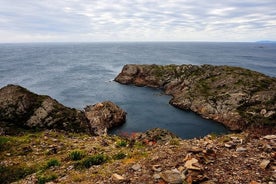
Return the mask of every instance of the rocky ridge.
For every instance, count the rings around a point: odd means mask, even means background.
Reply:
[[[212,119],[225,125],[232,130],[243,130],[254,127],[262,127],[266,125],[275,127],[276,123],[276,79],[251,70],[245,69],[238,67],[202,65],[203,66],[189,65],[168,65],[164,66],[156,65],[140,65],[130,64],[124,66],[120,74],[114,80],[122,84],[133,84],[137,86],[145,86],[164,89],[165,93],[173,96],[169,103],[174,106],[184,110],[190,110],[199,114],[205,118]]]
[[[72,108],[66,107],[50,97],[45,95],[37,95],[18,85],[8,85],[0,89],[0,120],[1,134],[8,134],[13,131],[13,132],[19,127],[25,129],[32,129],[36,130],[43,129],[56,129],[73,132],[83,132],[94,135],[106,134],[107,130],[125,123],[126,112],[125,112],[115,104],[109,101],[103,102],[86,107],[84,111],[78,110]]]

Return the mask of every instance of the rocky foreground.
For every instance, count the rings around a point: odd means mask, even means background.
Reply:
[[[200,66],[190,65],[168,65],[164,66],[156,65],[137,65],[132,64],[125,65],[121,73],[114,80],[123,84],[133,84],[139,86],[145,86],[164,89],[165,93],[172,96],[170,103],[174,106],[184,110],[190,110],[199,114],[205,118],[212,119],[223,124],[233,130],[244,130],[250,128],[256,128],[266,126],[276,127],[276,79],[257,72],[237,67],[225,66],[218,66],[204,65]]]
[[[149,184],[190,184],[194,183],[211,184],[275,184],[276,180],[276,135],[263,135],[246,132],[221,136],[209,135],[201,139],[181,140],[163,130],[157,129],[142,133],[127,134],[119,136],[91,136],[84,134],[50,130],[46,130],[37,132],[21,132],[21,135],[13,136],[0,136],[0,183],[28,184],[37,183],[52,183],[115,184],[138,184],[142,183]]]

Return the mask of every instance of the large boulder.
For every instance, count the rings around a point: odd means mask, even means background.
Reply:
[[[243,130],[252,127],[262,127],[266,125],[276,126],[276,79],[251,70],[245,69],[239,67],[223,66],[201,65],[203,66],[189,65],[136,65],[132,64],[124,66],[120,74],[114,80],[123,84],[133,84],[139,86],[145,86],[164,89],[165,93],[173,96],[169,104],[184,110],[190,110],[199,114],[203,117],[217,121],[222,123],[232,130]]]
[[[105,102],[98,103],[94,105],[87,106],[85,109],[85,113],[86,117],[89,121],[89,124],[93,131],[96,135],[100,135],[107,134],[107,130],[111,129],[111,128],[119,126],[125,123],[126,117],[126,112],[121,109],[120,107],[113,103],[109,101],[105,101]]]

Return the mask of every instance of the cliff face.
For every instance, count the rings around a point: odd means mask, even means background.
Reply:
[[[14,85],[9,85],[0,89],[0,134],[6,134],[8,129],[13,129],[9,127],[17,127],[31,129],[56,129],[74,132],[84,132],[97,135],[106,133],[106,130],[124,123],[126,114],[123,110],[111,102],[104,102],[88,107],[83,111],[77,110],[72,108],[66,107],[55,100],[48,96],[35,94],[20,86]],[[101,108],[88,108],[91,107],[98,107],[101,106]]]
[[[260,73],[237,67],[204,65],[200,66],[190,65],[168,65],[164,66],[156,65],[134,65],[132,64],[123,66],[122,72],[114,80],[122,84],[133,84],[139,86],[145,86],[164,89],[165,93],[173,96],[169,104],[184,110],[190,110],[195,112],[206,118],[221,122],[232,130],[243,130],[249,127],[255,126],[271,125],[276,126],[276,79],[264,75]]]

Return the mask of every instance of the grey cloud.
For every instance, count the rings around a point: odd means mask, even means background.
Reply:
[[[274,8],[276,5],[276,0],[264,0],[260,1],[254,0],[242,0],[244,1],[228,0],[223,1],[219,0],[202,1],[186,0],[169,0],[165,1],[147,0],[96,0],[92,1],[88,0],[63,0],[58,1],[46,0],[37,1],[29,0],[0,0],[0,31],[14,31],[18,33],[23,32],[27,34],[39,33],[68,34],[85,34],[89,35],[96,32],[99,37],[103,33],[109,33],[113,35],[118,35],[123,32],[132,31],[136,30],[146,34],[156,32],[161,30],[166,34],[175,34],[172,32],[178,32],[181,38],[181,32],[185,33],[193,31],[197,34],[206,31],[219,32],[223,33],[226,30],[236,29],[250,30],[264,28],[268,33],[270,28],[275,28],[276,12]],[[153,39],[156,36],[152,35]]]

